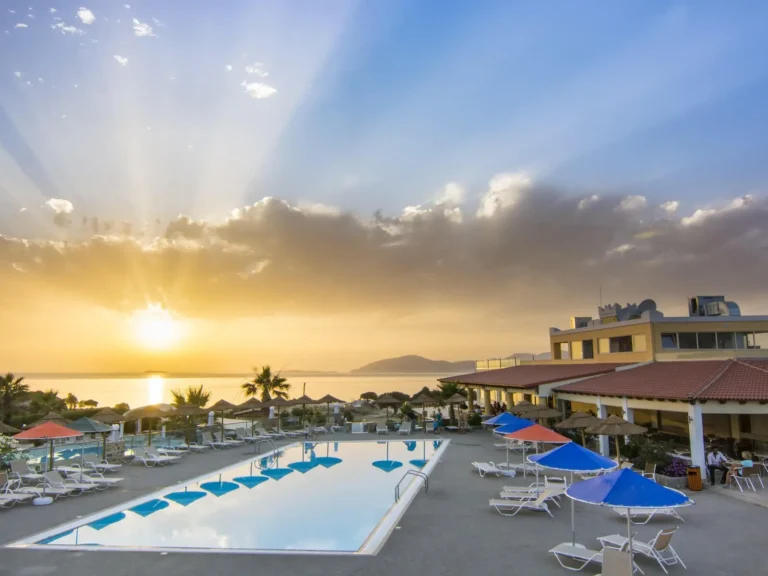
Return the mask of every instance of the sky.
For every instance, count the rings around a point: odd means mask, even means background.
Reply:
[[[566,326],[570,315],[595,315],[599,298],[625,303],[654,297],[665,312],[683,314],[687,295],[724,292],[748,313],[765,313],[768,248],[768,166],[763,159],[768,140],[768,39],[763,32],[768,6],[762,2],[494,2],[376,0],[181,2],[140,1],[48,2],[6,0],[0,9],[0,321],[15,334],[1,338],[0,369],[20,371],[242,371],[263,362],[294,368],[344,370],[384,357],[413,353],[452,361],[547,350],[549,326]]]

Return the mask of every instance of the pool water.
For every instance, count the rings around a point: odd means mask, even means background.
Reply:
[[[309,442],[289,446],[265,457],[255,457],[183,484],[179,484],[123,506],[107,510],[14,544],[20,546],[83,548],[150,549],[243,551],[290,551],[351,553],[370,552],[382,543],[395,524],[384,521],[388,515],[403,513],[409,502],[395,503],[395,487],[399,483],[403,495],[414,480],[412,475],[404,476],[408,470],[429,472],[448,441],[412,441],[392,440],[380,442]],[[382,526],[387,528],[372,542],[372,532],[382,532]],[[414,485],[410,498],[418,488]]]

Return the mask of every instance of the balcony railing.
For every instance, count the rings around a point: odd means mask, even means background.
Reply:
[[[664,350],[660,351],[655,354],[655,360],[660,361],[691,360],[710,360],[721,359],[744,358],[768,358],[768,349],[757,349],[708,349],[686,350]]]

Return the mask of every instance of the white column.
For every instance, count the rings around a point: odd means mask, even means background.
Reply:
[[[702,475],[705,465],[705,450],[704,445],[703,422],[701,408],[701,404],[690,404],[688,410],[689,431],[691,456],[693,465],[702,467]]]
[[[730,414],[730,420],[731,434],[733,438],[737,441],[741,439],[739,416],[738,414]]]
[[[161,435],[160,433],[161,438],[166,438],[166,425],[162,425],[161,430]]]
[[[121,421],[119,424],[119,434],[117,439],[123,438],[124,434],[124,424],[126,423]]]
[[[509,391],[506,391],[505,396],[506,394],[506,402],[508,412],[513,406],[514,402],[514,396],[513,392]]]
[[[598,436],[599,440],[599,450],[600,454],[606,457],[609,457],[609,443],[610,437],[603,435]],[[596,404],[597,412],[597,417],[601,419],[607,418],[607,407],[603,405],[600,398],[598,396]]]
[[[141,423],[142,423],[141,419],[139,419],[137,420],[136,429],[136,434],[140,434],[141,432]]]
[[[623,419],[631,423],[634,423],[634,409],[628,406],[628,398],[622,398],[622,407]],[[624,436],[625,444],[628,444],[630,440],[630,436]]]
[[[483,392],[484,392],[483,397],[484,395],[484,414],[490,414],[491,412],[491,391],[488,389],[484,389]]]

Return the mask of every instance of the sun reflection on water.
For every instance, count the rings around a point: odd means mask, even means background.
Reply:
[[[147,400],[148,404],[157,404],[163,401],[164,384],[165,384],[163,376],[150,376],[147,380]]]

